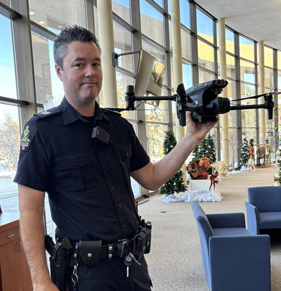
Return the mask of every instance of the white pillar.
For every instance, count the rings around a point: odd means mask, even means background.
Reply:
[[[264,41],[260,41],[258,42],[259,48],[259,87],[258,85],[259,90],[259,94],[263,94],[265,91],[265,87],[264,60]],[[259,143],[263,144],[264,142],[265,144],[266,132],[266,114],[265,109],[259,109],[259,116],[260,138]],[[263,105],[264,101],[262,98],[259,98],[259,103]]]
[[[179,84],[183,83],[182,68],[182,58],[181,37],[180,14],[180,7],[179,0],[172,0],[171,3],[171,18],[172,36],[173,58],[173,64],[174,86],[174,90],[176,91]],[[178,143],[183,137],[185,132],[184,131],[184,127],[180,126],[178,119],[177,117],[176,120],[176,138]],[[182,168],[184,181],[186,182],[186,172],[185,163]]]
[[[227,80],[227,72],[226,55],[226,51],[225,30],[225,20],[226,19],[223,18],[219,19],[219,47],[220,67],[221,77],[225,80]],[[222,158],[224,162],[228,165],[229,163],[229,130],[228,117],[228,113],[227,113],[220,116],[222,124]],[[227,97],[227,87],[225,87],[222,92],[222,97]]]
[[[113,29],[112,8],[112,4],[111,0],[97,0],[97,5],[99,34],[99,38],[101,49],[101,55],[103,75],[103,86],[102,88],[104,104],[107,107],[117,107],[117,98],[116,77],[116,73],[115,68],[112,63],[112,54],[114,51],[114,40]]]

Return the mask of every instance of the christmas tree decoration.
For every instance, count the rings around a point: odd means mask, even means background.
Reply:
[[[242,166],[247,167],[250,156],[249,151],[249,144],[246,138],[244,138],[242,145],[240,157],[240,164],[241,168]]]
[[[173,177],[162,186],[161,187],[159,191],[160,194],[167,194],[165,195],[176,193],[184,192],[188,189],[187,188],[184,183],[183,174],[182,170],[179,170],[175,175],[174,177]],[[163,148],[164,154],[166,155],[175,147],[177,143],[174,134],[172,130],[167,130],[165,138]]]
[[[216,150],[213,138],[212,137],[209,133],[208,136],[204,139],[197,145],[193,151],[193,157],[192,161],[196,163],[198,163],[200,159],[204,157],[208,157],[212,163],[216,162]]]

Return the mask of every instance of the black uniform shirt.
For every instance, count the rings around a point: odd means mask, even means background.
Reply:
[[[138,221],[128,187],[129,180],[126,176],[121,162],[126,162],[128,173],[137,170],[148,164],[149,158],[136,136],[131,124],[117,113],[99,108],[97,102],[95,108],[94,121],[90,122],[79,114],[64,98],[60,106],[38,114],[31,118],[26,125],[22,135],[20,157],[15,182],[34,189],[48,192],[52,217],[57,226],[59,236],[67,236],[73,240],[101,240],[105,243],[115,242],[119,239],[133,237],[138,227]],[[96,138],[91,138],[93,128],[98,126],[110,134],[108,143],[103,142]]]

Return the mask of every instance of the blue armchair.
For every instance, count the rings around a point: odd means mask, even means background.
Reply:
[[[263,187],[253,187],[248,189],[248,202],[246,202],[247,222],[247,227],[251,234],[260,234],[260,230],[265,229],[281,229],[281,187],[271,186],[267,186]]]
[[[192,209],[197,223],[201,246],[201,250],[202,260],[210,291],[271,291],[270,257],[270,239],[268,235],[253,236],[245,227],[245,219],[243,213],[210,214],[206,215],[198,202],[192,201]]]

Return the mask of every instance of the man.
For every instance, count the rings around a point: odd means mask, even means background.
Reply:
[[[59,241],[67,237],[73,246],[70,268],[71,276],[68,280],[68,290],[90,291],[95,290],[128,290],[141,291],[150,290],[152,286],[144,256],[134,257],[134,250],[130,249],[132,240],[138,232],[140,224],[132,196],[129,179],[129,174],[142,186],[151,190],[156,190],[177,172],[197,143],[202,140],[215,123],[203,124],[195,123],[191,120],[190,113],[187,113],[187,134],[169,154],[159,162],[152,164],[137,138],[131,125],[117,113],[101,109],[95,100],[100,91],[102,84],[101,52],[95,36],[84,28],[73,26],[63,30],[55,41],[54,50],[55,66],[57,74],[64,86],[65,97],[60,106],[34,116],[25,126],[21,142],[21,150],[17,174],[14,181],[18,183],[19,192],[21,235],[31,272],[34,291],[58,291],[57,287],[51,282],[46,265],[44,245],[43,210],[45,191],[49,196],[52,217],[57,226],[56,235]],[[102,255],[96,264],[89,266],[87,259],[81,259],[84,251],[79,242],[90,242],[93,241]],[[88,252],[85,256],[91,259],[93,252]],[[132,262],[128,266],[128,257]],[[115,254],[110,252],[115,248]]]

